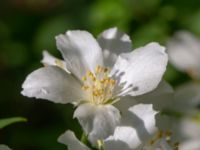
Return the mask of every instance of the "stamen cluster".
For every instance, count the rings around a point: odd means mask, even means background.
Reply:
[[[89,70],[83,78],[82,77],[83,83],[82,89],[87,92],[87,93],[89,97],[90,102],[91,102],[98,105],[99,104],[105,104],[107,101],[112,99],[113,97],[113,90],[115,86],[116,82],[115,80],[110,77],[109,76],[109,72],[108,68],[103,67],[101,66],[97,66],[94,73],[90,71]]]

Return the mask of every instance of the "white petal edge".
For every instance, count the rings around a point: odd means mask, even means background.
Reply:
[[[65,61],[59,59],[50,54],[48,51],[44,50],[43,53],[43,60],[42,58],[41,63],[45,66],[55,66],[59,67],[63,69],[67,72],[70,73],[67,68],[66,65]]]
[[[123,96],[125,97],[121,97],[120,100],[113,104],[113,106],[115,106],[118,110],[119,108],[119,110],[121,114],[123,118],[125,114],[126,115],[128,111],[127,110],[131,107],[137,104],[138,104],[138,103],[134,97],[130,96]]]
[[[116,150],[120,150],[120,148],[124,146],[131,150],[137,149],[152,137],[153,135],[157,130],[156,126],[155,125],[155,116],[157,112],[153,110],[152,105],[140,104],[128,108],[129,114],[125,115],[128,118],[122,118],[123,124],[115,129],[115,131],[113,135],[109,137],[105,140],[105,144],[106,150],[111,150],[112,146],[110,146],[115,144],[113,143],[117,143]]]
[[[156,124],[156,120],[155,117],[158,112],[153,109],[153,105],[151,104],[137,104],[137,105],[130,107],[128,110],[130,113],[129,117],[131,117],[129,121],[128,121],[130,126],[131,123],[137,131],[142,131],[140,137],[144,136],[144,138],[145,140],[148,135],[153,135],[157,130]],[[145,134],[144,130],[145,128],[146,132]],[[124,119],[123,121],[125,121]]]
[[[99,65],[103,65],[103,60],[102,51],[98,43],[94,37],[88,32],[86,31],[75,30],[71,31],[67,31],[64,35],[62,34],[56,36],[56,41],[57,47],[61,52],[67,64],[69,71],[73,73],[77,78],[82,79],[82,78],[86,73],[89,70],[93,72],[96,66]]]
[[[133,128],[129,126],[124,126],[120,127],[117,127],[115,130],[114,134],[106,139],[104,142],[105,150],[114,150],[112,149],[119,150],[123,150],[121,149],[130,150],[134,150],[138,149],[139,145],[143,144],[142,143],[142,142],[139,138],[137,134],[137,131]]]
[[[155,109],[160,111],[161,110],[167,108],[171,106],[172,100],[174,97],[174,91],[173,89],[166,81],[162,80],[159,84],[157,88],[151,92],[148,93],[143,95],[134,97],[130,96],[125,96],[120,98],[120,99],[121,100],[116,103],[114,103],[114,106],[119,109],[122,114],[126,112],[128,109],[128,108],[132,106],[140,103],[149,104],[153,104],[154,108]]]
[[[125,53],[120,55],[117,60],[111,72],[111,76],[113,76],[119,80],[121,80],[119,84],[124,85],[123,89],[121,90],[124,91],[118,95],[125,95],[127,94],[133,96],[144,94],[153,90],[158,86],[166,69],[168,58],[167,54],[165,52],[165,48],[159,45],[158,43],[153,42],[143,47],[137,49],[130,53]]]
[[[172,87],[166,81],[162,80],[159,84],[156,89],[151,92],[148,93],[140,96],[135,97],[135,99],[137,102],[138,103],[153,104],[154,108],[155,109],[160,111],[168,109],[170,109],[173,104],[174,100],[174,91]]]
[[[174,89],[173,88],[169,83],[164,80],[162,80],[159,84],[156,89],[153,90],[153,91],[146,94],[145,94],[148,98],[148,96],[151,97],[157,96],[165,94],[170,94],[174,93]],[[139,95],[138,97],[140,97]]]
[[[84,95],[82,92],[80,83],[69,74],[63,70],[58,67],[54,66],[47,66],[49,67],[44,67],[37,70],[28,75],[22,86],[23,90],[21,93],[25,96],[39,98],[49,100],[56,103],[67,103],[79,101],[84,99]]]
[[[87,146],[80,142],[72,131],[69,130],[64,133],[58,138],[58,142],[66,145],[67,147],[68,145],[68,150],[90,150]]]
[[[97,40],[103,51],[104,61],[105,66],[108,67],[112,67],[114,64],[119,54],[127,52],[130,52],[132,49],[132,43],[130,37],[126,34],[122,32],[115,27],[111,28],[110,28],[104,31],[99,35]]]
[[[93,145],[93,146],[97,146],[97,140],[101,140],[106,138],[113,133],[116,126],[119,125],[121,117],[119,112],[114,106],[110,105],[95,105],[87,103],[79,106],[77,108],[74,113],[74,117],[78,119],[78,120],[85,132],[87,134],[90,141]]]

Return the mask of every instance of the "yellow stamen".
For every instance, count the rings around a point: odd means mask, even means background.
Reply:
[[[85,81],[88,79],[84,76],[83,78],[82,76],[82,80]]]
[[[83,87],[82,85],[82,89],[85,91],[89,89],[89,86],[84,85]]]
[[[154,138],[149,141],[149,144],[152,145],[153,145],[158,141],[163,138],[164,138],[169,145],[171,143],[170,139],[171,139],[172,132],[168,130],[166,131],[159,131]],[[179,150],[179,143],[177,142],[175,143],[172,145],[171,145],[173,148],[173,150]]]
[[[100,67],[102,66],[97,66],[95,69],[95,73],[90,72],[92,71],[87,71],[86,76],[82,77],[83,83],[82,89],[87,92],[91,100],[89,100],[93,103],[98,104],[102,104],[106,103],[109,99],[112,99],[112,92],[116,83],[112,78],[108,77],[108,68]]]

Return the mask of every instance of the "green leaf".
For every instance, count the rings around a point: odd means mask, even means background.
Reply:
[[[28,120],[26,118],[20,117],[11,117],[13,118],[8,118],[0,119],[0,129],[1,129],[11,124],[19,122],[25,122]]]

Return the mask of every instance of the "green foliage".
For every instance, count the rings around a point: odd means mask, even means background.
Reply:
[[[41,24],[41,25],[36,32],[36,35],[34,39],[34,48],[38,55],[40,55],[42,50],[46,49],[46,50],[50,51],[55,52],[56,48],[55,41],[55,36],[62,33],[63,34],[67,31],[65,30],[71,29],[73,26],[70,19],[67,17],[63,15],[61,16],[57,16],[48,20]]]
[[[128,28],[127,27],[131,19],[131,12],[129,11],[129,7],[127,7],[126,3],[122,0],[97,0],[90,8],[89,19],[93,32],[98,33],[105,29],[110,27],[117,26],[124,29],[124,30]]]

